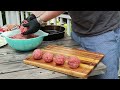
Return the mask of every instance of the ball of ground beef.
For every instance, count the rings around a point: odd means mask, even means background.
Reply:
[[[22,33],[26,32],[29,28],[28,27],[24,27],[23,24],[27,24],[29,22],[26,20],[24,20],[21,25],[19,29],[20,29],[21,33]]]
[[[39,49],[35,49],[37,50],[34,50],[32,55],[35,60],[39,60],[42,59],[43,52]]]
[[[29,39],[38,37],[38,36],[33,34],[27,35],[19,34],[17,34],[9,38],[16,39]]]
[[[18,39],[26,39],[28,38],[24,35],[20,34],[17,34],[9,38]]]
[[[42,57],[43,60],[47,63],[49,63],[53,61],[53,56],[55,56],[51,53],[47,52],[45,52]]]
[[[79,67],[80,63],[80,59],[76,57],[69,57],[68,64],[70,68],[75,69]]]
[[[26,35],[28,39],[33,38],[35,38],[39,36],[34,34],[28,34],[30,35]]]
[[[21,33],[23,33],[27,31],[28,29],[28,28],[21,25],[19,29],[20,29]]]
[[[61,55],[57,55],[53,57],[53,61],[54,61],[56,65],[63,65],[65,62],[65,56]]]

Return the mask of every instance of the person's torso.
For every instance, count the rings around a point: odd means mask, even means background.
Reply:
[[[72,23],[73,31],[85,36],[85,35],[89,36],[94,35],[98,35],[109,31],[114,30],[118,28],[119,28],[120,24],[120,19],[118,11],[68,11],[68,12],[72,19]]]

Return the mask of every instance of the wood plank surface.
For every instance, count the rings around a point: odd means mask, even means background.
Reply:
[[[22,62],[17,63],[13,62],[15,63],[4,63],[2,66],[0,65],[1,70],[0,68],[0,79],[79,79],[76,77],[74,77],[64,74],[53,71],[46,70],[41,68],[39,68],[32,66],[21,63]],[[100,74],[104,73],[105,67],[106,66],[101,63],[99,63],[96,68],[95,68],[93,72],[91,72],[89,76],[99,75],[98,74],[98,73]]]
[[[43,49],[40,49],[45,52],[50,52],[54,54],[62,54],[68,57],[69,56],[74,56],[78,57],[81,61],[80,67],[76,69],[73,69],[69,68],[68,64],[67,66],[67,59],[66,62],[64,65],[60,66],[55,66],[57,65],[53,62],[49,63],[45,63],[44,60],[34,60],[32,56],[29,57],[25,60],[24,61],[25,64],[27,64],[35,66],[46,69],[60,72],[66,74],[77,77],[83,78],[87,78],[90,73],[102,59],[104,56],[103,54],[91,52],[83,50],[76,49],[63,47],[64,46],[53,45],[49,45]],[[94,57],[89,56],[91,55]]]

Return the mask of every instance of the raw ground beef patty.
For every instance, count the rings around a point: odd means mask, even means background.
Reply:
[[[80,64],[80,60],[76,57],[69,57],[68,63],[69,67],[73,69],[78,68]]]
[[[53,56],[55,56],[51,53],[47,52],[45,52],[42,57],[43,60],[47,63],[49,63],[53,61]]]
[[[37,35],[31,34],[29,35],[17,34],[9,38],[16,39],[28,39],[37,37]]]
[[[26,32],[29,28],[28,27],[24,27],[23,24],[27,24],[29,22],[26,20],[24,20],[19,28],[21,32],[21,33]]]
[[[32,55],[35,60],[43,59],[42,58],[43,52],[39,49],[35,49],[37,50],[34,50]]]
[[[27,39],[27,37],[21,34],[17,34],[11,37],[9,38],[18,39]]]
[[[57,55],[53,57],[53,61],[57,64],[55,65],[63,65],[65,62],[65,56],[61,55]]]
[[[25,32],[29,29],[28,28],[21,25],[19,29],[20,29],[21,33]]]

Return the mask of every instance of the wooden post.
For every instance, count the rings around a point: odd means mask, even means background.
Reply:
[[[25,17],[27,18],[29,16],[28,12],[25,12]]]
[[[19,11],[16,11],[16,12],[17,24],[20,25],[20,15]]]
[[[52,23],[55,25],[57,25],[57,21],[55,17],[53,20],[52,18]]]
[[[69,19],[67,19],[67,33],[69,37],[71,34],[71,27],[70,23],[71,23]]]
[[[5,11],[6,20],[6,24],[10,24],[10,11]]]
[[[1,10],[0,12],[0,26],[3,26],[3,22]]]
[[[64,18],[60,17],[60,25],[64,24],[63,23],[63,19]]]
[[[11,24],[17,24],[17,20],[16,11],[10,11],[11,17],[10,16]]]
[[[25,20],[24,19],[24,11],[19,12],[21,13],[21,21]]]
[[[50,25],[50,21],[47,21],[47,25]]]
[[[70,22],[71,18],[69,15],[62,14],[57,17],[68,19],[67,20],[67,24],[64,24],[64,25],[67,29],[67,35],[70,36],[71,34],[71,20]],[[62,22],[63,22],[61,18],[60,20],[60,23],[63,24]]]

